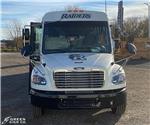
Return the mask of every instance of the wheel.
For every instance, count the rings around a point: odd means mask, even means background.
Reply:
[[[41,107],[37,107],[39,106],[32,105],[32,112],[33,118],[38,118],[44,114],[44,109]]]
[[[122,104],[124,105],[120,105],[116,107],[111,108],[113,114],[121,115],[124,114],[124,113],[126,109],[126,104]]]

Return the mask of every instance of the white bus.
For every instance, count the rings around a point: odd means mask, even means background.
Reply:
[[[32,22],[30,26],[30,31],[25,27],[23,34],[25,40],[30,40],[30,43],[23,48],[21,52],[23,56],[30,56],[30,64],[29,92],[31,99],[31,103],[33,106],[33,113],[35,117],[41,116],[45,107],[56,108],[101,108],[111,108],[113,113],[122,115],[121,114],[125,112],[126,106],[126,79],[124,69],[114,61],[114,44],[112,39],[109,25],[107,15],[103,12],[76,10],[66,11],[50,12],[45,14],[43,18],[41,23]],[[129,43],[127,47],[130,53],[135,53],[135,46]]]

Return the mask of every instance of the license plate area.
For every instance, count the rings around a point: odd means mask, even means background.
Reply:
[[[61,100],[61,102],[59,104],[60,107],[65,108],[86,108],[99,107],[100,106],[100,102],[95,99],[78,99],[74,97],[68,97],[70,98]]]

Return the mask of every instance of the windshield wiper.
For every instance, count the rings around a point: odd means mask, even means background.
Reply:
[[[68,51],[69,50],[65,50],[61,49],[63,50],[59,49],[54,49],[56,50],[46,50],[48,54],[49,53],[67,53]]]

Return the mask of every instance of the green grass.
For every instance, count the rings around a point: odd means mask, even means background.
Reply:
[[[19,51],[15,48],[1,48],[1,52],[17,52]]]

